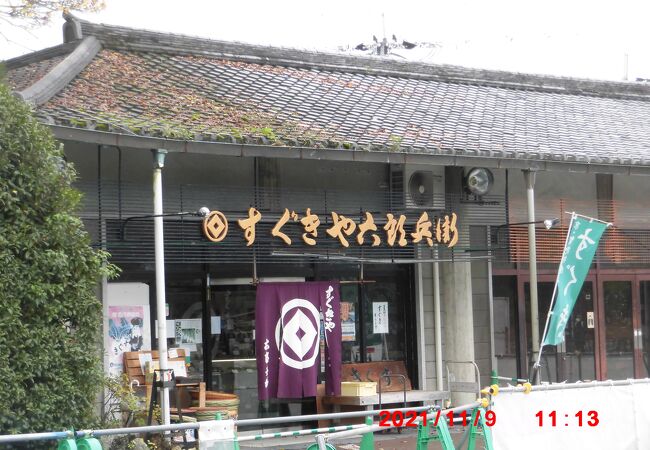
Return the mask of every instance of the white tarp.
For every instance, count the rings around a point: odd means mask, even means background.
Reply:
[[[212,421],[205,421],[199,422],[199,450],[231,450],[235,449],[235,435],[234,420],[214,420]]]
[[[494,397],[493,410],[496,414],[496,423],[492,428],[495,450],[528,450],[571,449],[646,450],[650,448],[650,380],[646,382],[619,386],[605,385],[593,386],[582,388],[566,388],[554,390],[536,390],[528,394],[520,392],[501,392]],[[590,410],[597,412],[598,424],[591,427],[588,422],[593,420],[593,415],[589,415]],[[556,427],[552,426],[550,413],[556,411]],[[543,423],[541,427],[537,415],[539,411],[543,411]],[[582,410],[582,427],[576,414]]]

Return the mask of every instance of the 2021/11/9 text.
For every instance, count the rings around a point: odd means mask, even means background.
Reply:
[[[388,427],[416,427],[420,422],[418,418],[425,422],[427,421],[427,412],[425,411],[418,413],[414,411],[381,411],[379,415],[380,420],[378,425]],[[433,420],[433,425],[437,426],[441,416],[444,421],[446,417],[448,426],[454,426],[454,412],[450,411],[442,416],[442,411],[438,410]],[[485,412],[485,425],[491,427],[496,424],[496,412],[489,410]],[[471,415],[466,411],[462,411],[457,415],[456,419],[462,419],[462,426],[466,426],[470,425]],[[472,426],[478,426],[480,421],[482,413],[480,409],[474,417]]]

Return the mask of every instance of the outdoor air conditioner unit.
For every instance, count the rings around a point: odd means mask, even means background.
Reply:
[[[445,166],[438,166],[403,164],[391,165],[391,183],[395,207],[402,207],[407,210],[411,209],[428,209],[443,210],[445,207]]]

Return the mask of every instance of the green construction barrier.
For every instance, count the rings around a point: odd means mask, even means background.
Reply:
[[[83,438],[77,440],[76,444],[78,450],[102,450],[102,446],[100,441],[95,438]]]
[[[318,444],[312,444],[308,446],[306,450],[319,450]],[[336,447],[328,443],[326,443],[325,446],[327,450],[336,450]]]
[[[418,428],[416,450],[427,450],[429,441],[440,441],[443,450],[456,450],[453,443],[447,424],[445,415],[439,415],[436,420],[430,418],[424,423],[419,423]]]
[[[469,437],[467,450],[474,450],[476,445],[476,441],[478,437],[482,438],[484,442],[484,450],[494,450],[492,436],[490,427],[485,424],[485,416],[486,412],[484,408],[475,408],[472,414],[469,433]],[[478,420],[476,419],[478,414]]]
[[[57,448],[57,450],[102,450],[102,446],[100,441],[95,438],[83,438],[75,440],[75,439],[70,438],[59,441]]]
[[[67,439],[59,441],[57,448],[57,450],[76,450],[78,449],[76,441],[73,439]]]
[[[374,450],[374,432],[368,432],[363,435],[360,445],[360,450]],[[369,426],[373,425],[373,417],[366,417],[365,424]]]

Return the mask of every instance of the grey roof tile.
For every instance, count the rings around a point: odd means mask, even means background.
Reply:
[[[48,122],[117,132],[190,140],[194,139],[313,147],[354,148],[375,151],[404,151],[547,160],[597,162],[606,161],[611,164],[648,164],[650,160],[650,87],[632,83],[600,82],[408,63],[228,43],[82,23],[83,33],[95,35],[104,47],[73,81],[37,111]],[[9,76],[21,80],[21,67],[10,69]]]

